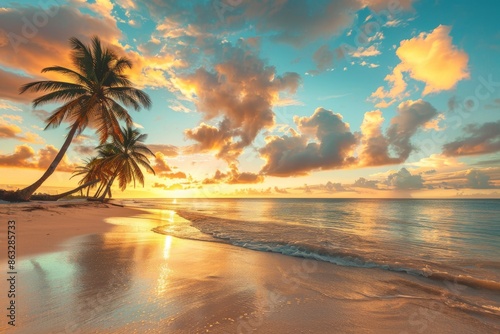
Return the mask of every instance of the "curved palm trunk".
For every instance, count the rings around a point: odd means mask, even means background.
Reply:
[[[67,150],[70,145],[77,130],[78,127],[75,123],[72,127],[63,145],[54,159],[46,171],[42,176],[42,177],[35,182],[31,185],[23,189],[16,192],[16,197],[20,200],[24,201],[28,201],[32,195],[45,181],[45,180],[51,176],[60,162],[64,156]]]
[[[46,196],[42,196],[41,198],[37,198],[37,195],[33,196],[33,199],[51,201],[56,201],[60,199],[70,195],[76,192],[80,191],[86,187],[90,187],[101,180],[94,180],[86,183],[74,189],[61,194]]]

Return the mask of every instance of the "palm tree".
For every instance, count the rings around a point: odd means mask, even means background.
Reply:
[[[81,186],[93,182],[90,186],[87,187],[87,197],[89,197],[89,192],[91,188],[95,187],[95,184],[100,182],[101,186],[106,183],[108,178],[108,174],[105,169],[99,167],[100,160],[96,157],[91,157],[93,158],[84,159],[84,164],[76,167],[71,178],[78,176],[83,176],[78,183]]]
[[[72,49],[71,57],[74,69],[57,66],[48,67],[43,69],[41,73],[50,72],[66,75],[70,81],[38,81],[21,86],[20,93],[31,92],[44,92],[45,94],[33,100],[33,108],[44,104],[60,102],[64,104],[56,109],[46,120],[46,128],[56,128],[63,122],[69,122],[69,132],[63,145],[51,164],[41,178],[31,185],[17,192],[16,196],[20,200],[29,200],[30,197],[54,171],[66,152],[75,135],[79,134],[88,126],[94,127],[102,145],[111,135],[117,137],[121,136],[119,121],[123,121],[128,126],[132,125],[132,119],[128,112],[121,104],[127,107],[133,107],[137,112],[141,107],[150,108],[151,100],[146,93],[133,87],[127,76],[123,74],[124,70],[132,67],[131,61],[125,57],[119,57],[109,49],[103,48],[98,37],[93,37],[90,45],[86,45],[76,38],[71,38],[70,42]]]
[[[129,127],[121,129],[121,135],[113,137],[112,141],[98,147],[99,155],[99,167],[108,170],[111,174],[102,195],[100,195],[99,200],[104,201],[107,195],[111,198],[111,188],[116,178],[119,182],[119,186],[122,191],[126,189],[127,185],[132,182],[136,186],[136,181],[144,186],[144,176],[141,167],[155,174],[155,173],[149,162],[148,155],[154,157],[153,152],[144,145],[143,141],[147,138],[147,134],[141,134],[138,130]]]

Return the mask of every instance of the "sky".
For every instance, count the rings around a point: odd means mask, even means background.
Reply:
[[[38,179],[63,144],[69,124],[46,130],[44,121],[59,105],[49,104],[34,108],[30,105],[36,94],[19,94],[19,86],[37,80],[60,80],[40,71],[54,65],[71,67],[69,39],[76,36],[87,44],[92,36],[98,36],[107,47],[131,60],[134,66],[127,74],[135,86],[149,94],[152,100],[151,110],[130,111],[137,128],[149,135],[145,143],[156,155],[150,159],[157,175],[147,174],[144,187],[130,185],[124,193],[114,189],[113,197],[278,197],[447,198],[500,198],[500,26],[497,18],[500,7],[498,1],[392,0],[325,0],[309,1],[287,0],[210,0],[188,1],[160,0],[102,0],[92,1],[70,0],[8,1],[0,0],[0,188],[17,189]],[[92,127],[74,139],[62,163],[40,190],[54,194],[75,187],[79,177],[71,178],[74,168],[96,153],[97,137]]]

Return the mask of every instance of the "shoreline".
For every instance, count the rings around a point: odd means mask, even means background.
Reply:
[[[110,216],[124,217],[139,213],[139,209],[120,207],[109,204],[74,200],[50,202],[38,201],[19,203],[0,204],[0,217],[1,221],[15,220],[18,250],[16,252],[17,257],[34,256],[59,251],[65,242],[73,238],[89,234],[97,234],[109,232],[114,226],[104,221]],[[6,229],[0,229],[0,240],[7,240]],[[7,257],[7,252],[3,250],[0,254],[0,261],[5,261]]]
[[[52,203],[45,205],[36,202],[11,205],[9,210],[0,205],[0,219],[18,215],[19,241],[18,265],[19,273],[17,326],[14,331],[4,322],[0,323],[0,330],[6,329],[8,333],[57,333],[92,332],[127,333],[131,332],[176,333],[283,333],[287,332],[318,333],[339,332],[343,333],[372,332],[418,333],[424,330],[446,333],[488,333],[499,329],[467,313],[446,305],[436,295],[437,288],[412,297],[411,292],[417,294],[419,279],[381,270],[345,267],[273,253],[260,252],[222,243],[187,240],[152,232],[164,219],[181,219],[172,211],[96,205],[92,203],[80,205],[74,202]],[[5,283],[0,281],[0,294],[6,289]],[[0,306],[6,305],[6,297],[2,296]],[[4,250],[0,264],[5,265]],[[0,238],[6,238],[3,230]]]

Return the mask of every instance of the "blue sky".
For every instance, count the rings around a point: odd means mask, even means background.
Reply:
[[[500,29],[496,16],[500,8],[496,2],[401,0],[315,1],[262,1],[228,0],[192,1],[73,1],[52,0],[32,5],[30,1],[0,2],[0,91],[0,186],[14,189],[35,180],[63,143],[67,125],[43,131],[43,119],[58,105],[45,105],[34,110],[29,103],[34,96],[16,94],[22,83],[46,78],[40,72],[43,67],[57,64],[70,66],[68,39],[74,36],[87,42],[91,36],[98,35],[106,45],[135,62],[129,74],[133,82],[152,97],[152,109],[131,113],[138,128],[149,135],[147,142],[156,154],[151,160],[158,175],[148,175],[145,187],[116,195],[149,197],[164,196],[278,196],[355,197],[498,197],[500,184],[500,65]],[[72,169],[92,153],[97,141],[93,129],[88,129],[72,143],[64,163],[46,184],[46,192],[74,186],[78,180],[70,178]]]

